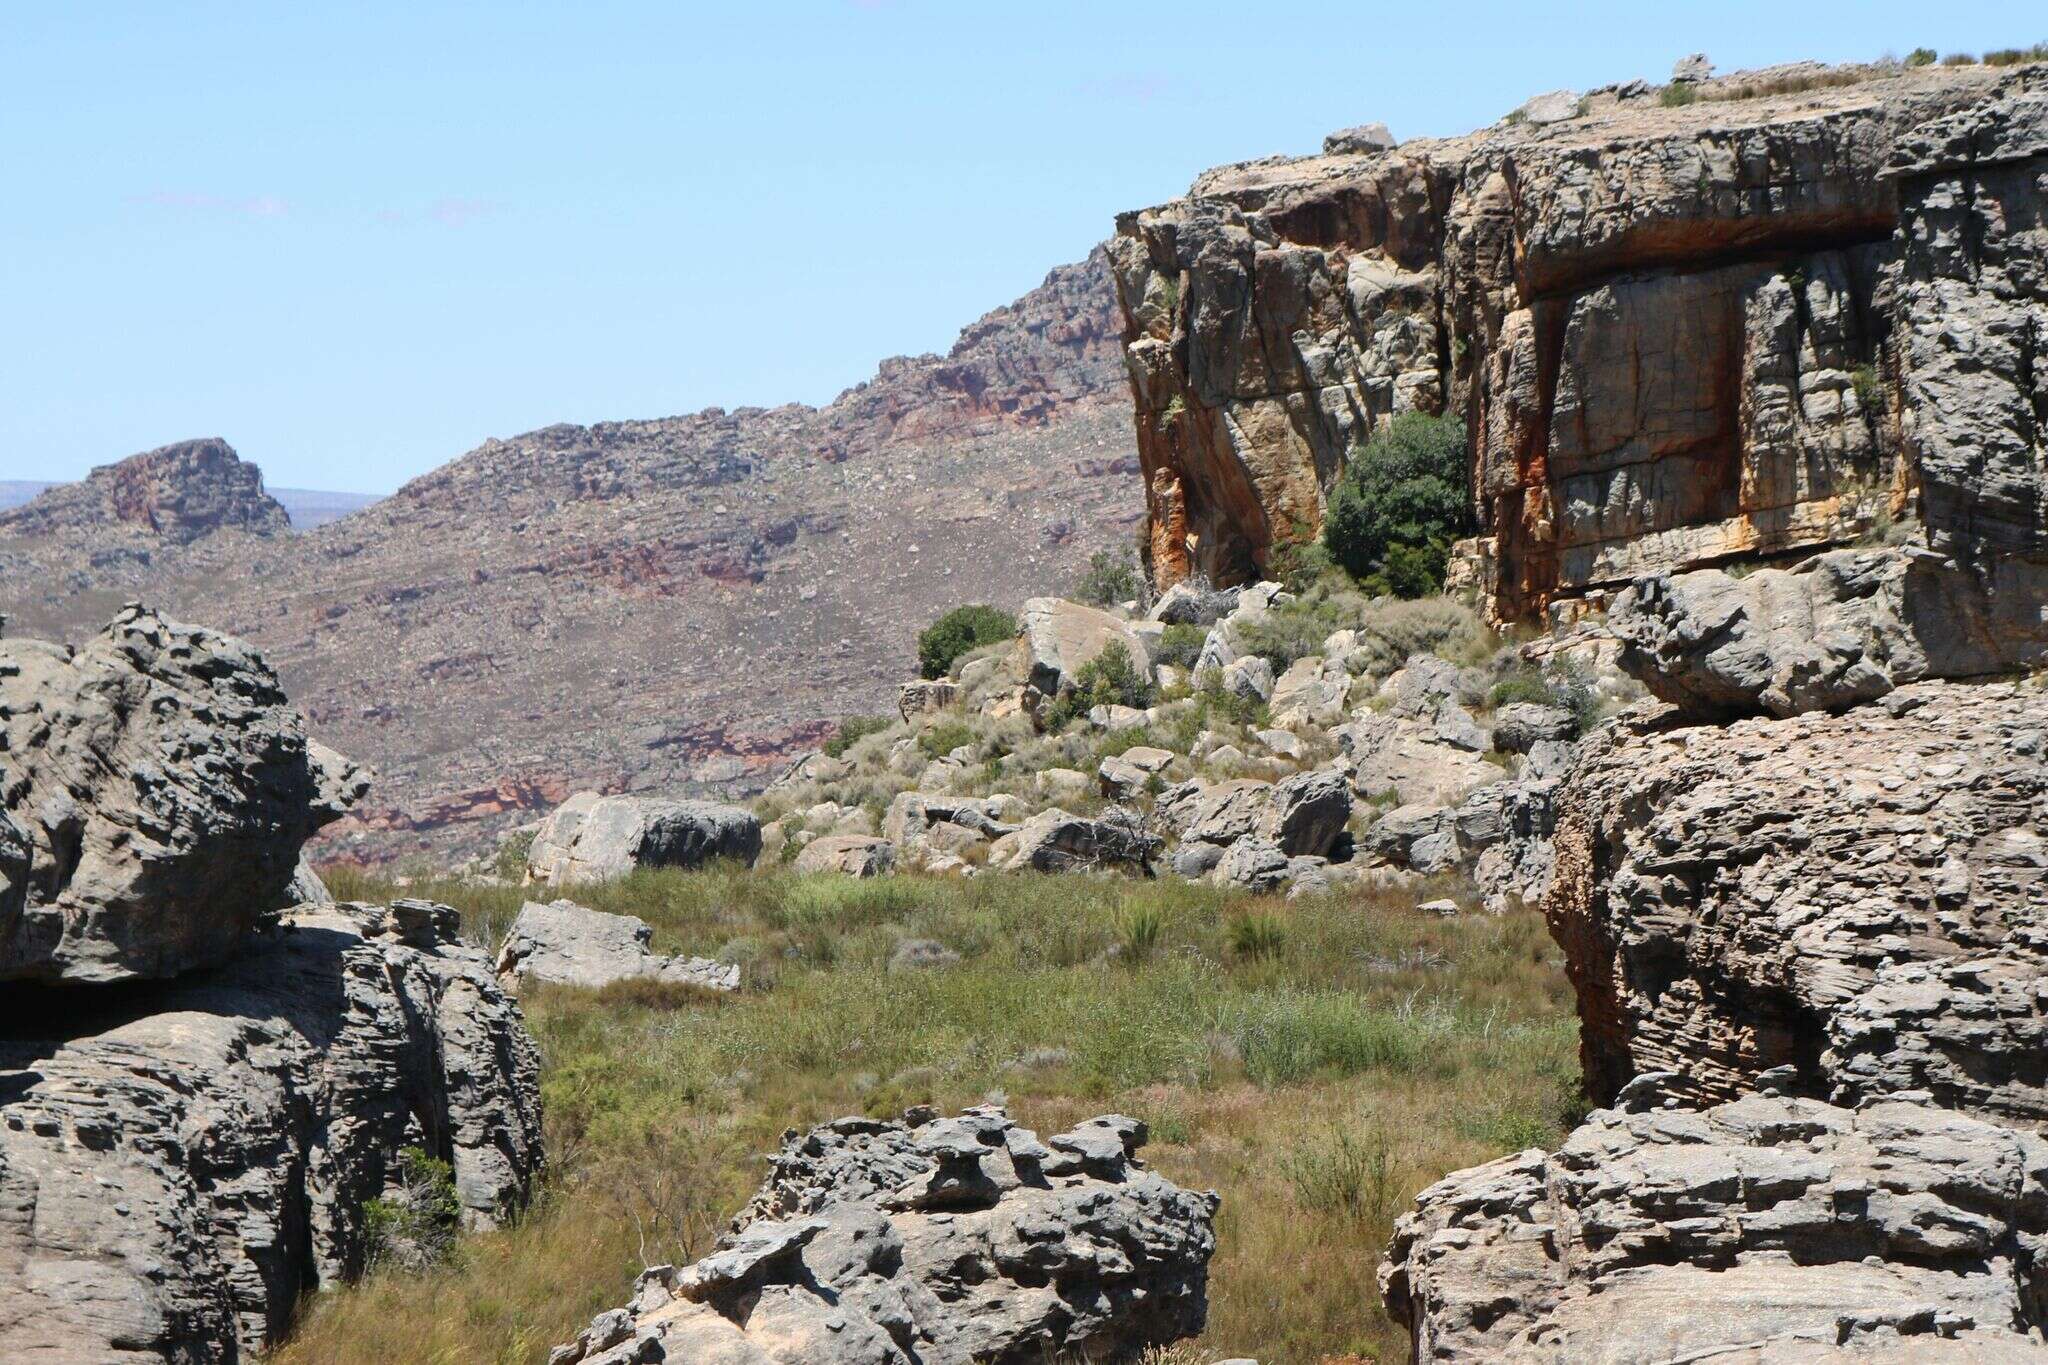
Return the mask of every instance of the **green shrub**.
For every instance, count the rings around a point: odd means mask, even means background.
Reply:
[[[400,1151],[400,1192],[396,1197],[372,1199],[364,1207],[364,1225],[367,1259],[372,1265],[393,1261],[414,1269],[440,1263],[452,1250],[459,1224],[460,1207],[455,1188],[452,1166],[416,1146],[408,1146]]]
[[[1292,1149],[1281,1164],[1297,1202],[1302,1208],[1363,1219],[1386,1220],[1392,1215],[1404,1192],[1398,1186],[1392,1166],[1389,1142],[1384,1132],[1374,1129],[1362,1138],[1339,1128],[1320,1140],[1312,1139]]]
[[[1323,544],[1331,559],[1353,577],[1400,596],[1415,597],[1440,588],[1449,545],[1469,527],[1465,429],[1456,417],[1405,413],[1353,454],[1331,495],[1324,522]]]
[[[1977,59],[1974,54],[1962,52],[1953,52],[1944,56],[1941,60],[1941,65],[1950,67],[1972,65],[1977,64]]]
[[[506,880],[520,881],[524,878],[528,857],[537,831],[530,829],[514,832],[505,839],[495,854],[492,866],[496,875]]]
[[[1150,958],[1163,938],[1167,920],[1166,911],[1160,903],[1141,903],[1126,904],[1117,911],[1115,925],[1121,960],[1128,965],[1135,965]]]
[[[1208,636],[1208,627],[1192,624],[1174,624],[1166,627],[1154,651],[1156,663],[1191,669],[1198,659]]]
[[[1983,55],[1983,65],[1998,67],[2048,60],[2048,42],[2024,48],[2012,48],[1989,51]]]
[[[978,737],[968,725],[960,721],[949,721],[929,726],[918,735],[918,745],[925,754],[934,759],[942,758],[963,745],[973,745],[977,743]]]
[[[1119,705],[1141,710],[1151,704],[1153,690],[1151,682],[1140,675],[1128,650],[1120,641],[1111,641],[1096,657],[1075,671],[1072,690],[1063,692],[1047,709],[1046,728],[1055,733],[1100,705]]]
[[[1910,67],[1918,67],[1931,65],[1936,62],[1938,54],[1934,49],[1923,47],[1917,47],[1905,58],[1905,64]]]
[[[1577,729],[1582,733],[1598,718],[1599,698],[1590,680],[1575,662],[1567,660],[1554,666],[1547,672],[1524,666],[1495,683],[1489,694],[1490,705],[1495,708],[1518,702],[1527,702],[1561,708],[1572,715]]]
[[[1077,582],[1074,591],[1074,600],[1096,606],[1107,606],[1139,598],[1143,590],[1143,583],[1132,551],[1127,548],[1119,550],[1099,550],[1091,556],[1088,568]]]
[[[892,723],[888,717],[878,715],[851,716],[841,722],[838,732],[823,745],[823,750],[828,756],[836,759],[843,757],[850,747],[864,737],[887,729]]]
[[[1696,102],[1699,97],[1698,92],[1690,82],[1676,82],[1661,88],[1659,102],[1662,107],[1670,108],[1687,106]]]
[[[918,650],[921,673],[928,680],[945,676],[961,656],[977,648],[1014,637],[1018,630],[1015,618],[1009,613],[988,605],[977,604],[955,607],[918,635]]]

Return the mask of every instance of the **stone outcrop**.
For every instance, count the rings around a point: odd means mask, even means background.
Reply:
[[[451,1164],[463,1222],[487,1227],[523,1204],[541,1159],[537,1053],[483,953],[459,944],[455,911],[423,902],[301,908],[242,946],[228,964],[116,993],[10,986],[10,1022],[0,1037],[0,1358],[59,1362],[240,1361],[280,1340],[301,1295],[360,1272],[370,1249],[366,1204],[403,1190],[402,1150],[414,1146]]]
[[[99,982],[165,977],[223,960],[247,932],[287,904],[304,841],[363,795],[367,775],[310,739],[267,663],[243,641],[130,605],[97,636],[75,649],[24,639],[0,640],[0,841],[0,980]]]
[[[1925,1092],[1945,1106],[2036,1123],[2048,1121],[2048,944],[2039,913],[2048,902],[2048,693],[2031,684],[1915,684],[1844,714],[1739,721],[1724,728],[1613,726],[1586,740],[1557,797],[1556,869],[1546,909],[1578,994],[1585,1078],[1591,1095],[1605,1102],[1638,1074],[1676,1072],[1670,1092],[1701,1103],[1738,1097],[1766,1070],[1795,1068],[1794,1090],[1843,1103],[1905,1091]]]
[[[1045,810],[1025,821],[1015,832],[998,839],[990,848],[989,865],[997,868],[1046,872],[1074,872],[1122,869],[1149,873],[1152,861],[1162,851],[1163,840],[1148,832],[1135,814],[1122,808],[1112,807],[1093,817],[1072,814],[1057,808]]]
[[[1872,701],[1899,686],[1932,678],[1969,678],[2048,661],[2048,563],[2006,557],[1973,571],[1923,547],[1825,552],[1787,569],[1764,568],[1740,578],[1717,568],[1646,578],[1618,594],[1608,624],[1624,645],[1618,662],[1657,695],[1698,718],[1721,718],[1765,712],[1781,716]]]
[[[1755,1095],[1707,1110],[1597,1111],[1552,1154],[1533,1149],[1451,1176],[1421,1194],[1418,1211],[1399,1221],[1379,1276],[1387,1307],[1412,1330],[1415,1361],[1605,1361],[2032,1361],[2041,1359],[2048,1312],[2040,1291],[2048,1216],[2048,1139],[1917,1104],[1879,1101],[1853,1110],[1805,1099]]]
[[[1112,644],[1123,646],[1139,678],[1150,679],[1152,666],[1149,652],[1130,622],[1107,611],[1058,598],[1038,597],[1027,599],[1019,611],[1021,670],[1030,684],[1047,697],[1072,688],[1075,674]]]
[[[495,968],[503,979],[520,983],[532,981],[598,989],[618,981],[644,979],[726,993],[739,989],[739,967],[704,958],[664,955],[650,951],[653,928],[636,916],[595,911],[564,899],[545,904],[527,901],[522,907],[499,950]]]
[[[23,506],[0,513],[0,537],[74,537],[114,531],[181,546],[226,528],[268,538],[288,531],[290,524],[285,507],[265,492],[260,469],[240,459],[224,440],[210,438],[173,443],[93,470],[83,481],[53,486]]]
[[[894,864],[895,846],[886,840],[868,834],[825,835],[807,842],[792,862],[793,869],[800,873],[836,873],[857,877],[873,877],[889,871]]]
[[[1600,593],[1647,574],[1839,545],[1917,513],[1924,542],[1958,564],[2048,555],[2036,366],[2043,284],[2043,82],[2039,67],[1874,68],[1750,73],[1688,80],[1689,103],[1669,107],[1618,86],[1456,139],[1336,139],[1320,156],[1268,159],[1208,172],[1181,201],[1124,215],[1111,246],[1147,497],[1146,560],[1159,587],[1198,573],[1224,584],[1256,577],[1276,545],[1313,531],[1342,463],[1387,417],[1407,411],[1458,413],[1467,425],[1481,534],[1464,556],[1497,616],[1528,617],[1556,599]]]
[[[1135,1155],[1147,1136],[1142,1122],[1108,1115],[1043,1140],[986,1107],[947,1120],[919,1110],[898,1124],[851,1117],[786,1137],[769,1178],[715,1252],[689,1267],[659,1266],[642,1274],[629,1305],[599,1315],[576,1341],[553,1351],[549,1365],[624,1365],[655,1360],[728,1362],[735,1365],[1028,1365],[1053,1358],[1122,1359],[1200,1332],[1206,1316],[1206,1270],[1214,1245],[1215,1194],[1185,1191],[1145,1168]]]
[[[535,836],[528,854],[526,881],[559,885],[618,878],[637,868],[694,867],[721,857],[750,863],[761,853],[760,819],[743,808],[707,802],[626,796],[605,796],[589,791],[574,794],[549,816]]]

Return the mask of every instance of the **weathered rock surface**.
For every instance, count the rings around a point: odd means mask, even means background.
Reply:
[[[1021,665],[1028,682],[1048,697],[1071,687],[1076,673],[1114,643],[1123,646],[1139,678],[1151,678],[1151,659],[1145,645],[1128,621],[1101,609],[1053,597],[1027,598],[1019,612]]]
[[[2033,684],[1914,684],[1845,714],[1744,720],[1724,727],[1606,727],[1584,742],[1557,798],[1556,871],[1545,908],[1578,993],[1584,1068],[1590,1093],[1604,1102],[1638,1073],[1675,1071],[1672,1093],[1707,1102],[1737,1097],[1765,1070],[1794,1067],[1797,1091],[1846,1103],[1906,1091],[1926,1092],[1944,1106],[2035,1123],[2048,1121],[2048,937],[2040,913],[2048,898],[2048,693]]]
[[[93,469],[84,480],[54,486],[21,507],[0,512],[0,537],[80,537],[122,532],[139,540],[185,544],[226,528],[265,537],[286,533],[290,525],[285,508],[264,491],[261,472],[255,465],[242,461],[224,440],[209,438],[171,444]]]
[[[1981,676],[2048,661],[2048,564],[2007,557],[1974,573],[1925,548],[1831,551],[1786,570],[1765,568],[1740,578],[1715,569],[1646,578],[1619,594],[1607,620],[1623,644],[1619,664],[1658,696],[1697,717],[1720,718],[1763,712],[1783,716],[1868,702],[1904,684],[1930,679]]]
[[[401,1149],[414,1145],[452,1164],[463,1221],[487,1227],[523,1203],[541,1159],[537,1053],[484,955],[457,942],[455,911],[422,902],[295,909],[223,966],[113,994],[15,985],[0,1045],[0,1359],[45,1362],[242,1361],[280,1338],[301,1295],[355,1274],[365,1264],[367,1201],[401,1192]]]
[[[1146,1139],[1143,1123],[1112,1114],[1042,1141],[996,1109],[973,1109],[952,1120],[915,1112],[900,1124],[851,1117],[786,1137],[770,1176],[716,1251],[689,1268],[658,1267],[643,1274],[627,1307],[601,1314],[578,1340],[553,1352],[550,1365],[626,1365],[655,1360],[772,1365],[1032,1365],[1057,1355],[1116,1360],[1200,1332],[1206,1316],[1206,1270],[1214,1245],[1215,1194],[1183,1190],[1145,1168],[1134,1154]]]
[[[1892,517],[1918,512],[1928,544],[1959,562],[2048,553],[2035,355],[2043,296],[2044,115],[2040,67],[1876,67],[1688,76],[1691,103],[1666,108],[1638,84],[1530,102],[1522,119],[1453,139],[1333,138],[1319,157],[1273,158],[1210,171],[1175,203],[1122,215],[1111,247],[1147,497],[1146,560],[1160,588],[1193,573],[1243,583],[1270,567],[1274,545],[1319,525],[1325,496],[1350,452],[1393,414],[1456,412],[1468,426],[1481,534],[1465,547],[1472,580],[1500,617],[1533,616],[1554,599],[1608,590],[1647,574],[1846,544]]]
[[[718,991],[733,991],[739,988],[739,967],[709,959],[656,954],[649,950],[653,928],[637,917],[596,911],[563,899],[546,904],[524,903],[499,951],[496,969],[506,979],[601,988],[620,980],[645,979]]]
[[[0,836],[0,980],[101,982],[164,977],[223,960],[247,932],[286,904],[305,838],[341,815],[367,788],[366,774],[307,737],[302,719],[288,705],[274,671],[243,641],[131,606],[77,650],[27,639],[0,639],[0,811],[20,841]]]
[[[1145,830],[1140,819],[1128,810],[1112,807],[1095,817],[1075,815],[1054,807],[1030,818],[1019,829],[997,841],[990,850],[990,865],[1001,868],[1047,872],[1067,872],[1122,869],[1149,873],[1151,864],[1163,848],[1163,840]]]
[[[761,832],[759,818],[742,808],[707,802],[626,796],[605,796],[589,791],[573,794],[544,821],[529,850],[526,881],[559,885],[616,878],[637,868],[694,867],[720,857],[751,863],[760,853]]]
[[[835,873],[857,877],[874,877],[890,870],[895,860],[895,846],[885,839],[867,835],[826,835],[807,843],[793,861],[793,869],[800,873]]]
[[[1668,1362],[1685,1361],[2035,1361],[2043,1358],[2042,1250],[2048,1229],[2048,1139],[1914,1103],[1878,1102],[1851,1111],[1808,1099],[1753,1096],[1707,1110],[1597,1111],[1551,1155],[1534,1149],[1451,1176],[1419,1195],[1417,1212],[1400,1219],[1379,1276],[1388,1309],[1411,1328],[1416,1361]]]

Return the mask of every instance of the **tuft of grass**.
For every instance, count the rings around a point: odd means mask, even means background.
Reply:
[[[836,734],[827,740],[822,747],[826,755],[835,759],[844,757],[848,750],[861,739],[869,735],[879,733],[889,728],[892,723],[889,717],[878,715],[862,715],[845,718],[842,722]]]
[[[1577,1096],[1576,1023],[1558,952],[1535,912],[1439,919],[1413,909],[1438,888],[1405,894],[1354,887],[1279,913],[1258,899],[1209,885],[988,874],[966,881],[897,874],[863,881],[733,867],[641,873],[569,892],[593,908],[638,915],[654,926],[654,948],[745,962],[747,987],[733,996],[529,986],[520,1002],[541,1049],[550,1170],[533,1208],[511,1227],[458,1240],[455,1254],[424,1270],[389,1262],[313,1301],[275,1365],[338,1365],[367,1360],[531,1362],[624,1299],[639,1268],[700,1257],[753,1190],[782,1131],[849,1113],[890,1114],[915,1101],[960,1108],[1001,1089],[1020,1120],[1049,1133],[1109,1108],[1144,1116],[1155,1131],[1147,1159],[1172,1180],[1222,1193],[1208,1329],[1186,1360],[1252,1355],[1271,1365],[1313,1365],[1328,1356],[1405,1359],[1406,1335],[1382,1315],[1373,1285],[1387,1224],[1433,1179],[1516,1148],[1542,1121],[1563,1122]],[[331,869],[331,884],[362,900],[424,894],[458,907],[471,940],[494,948],[525,892],[430,879],[401,890],[361,870]],[[944,972],[888,972],[897,943],[912,937],[941,941],[962,959]]]
[[[1698,101],[1699,93],[1691,82],[1674,82],[1663,87],[1659,94],[1659,103],[1661,107],[1672,108],[1688,106]]]
[[[1981,61],[1985,66],[2002,67],[2044,61],[2048,61],[2048,43],[2038,43],[2027,47],[1999,49],[1985,52]]]

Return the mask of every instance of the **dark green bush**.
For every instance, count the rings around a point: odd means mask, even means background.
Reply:
[[[887,717],[878,715],[851,716],[842,721],[838,732],[822,746],[826,755],[835,759],[843,757],[849,748],[860,739],[888,728],[892,721]]]
[[[1659,102],[1662,107],[1680,107],[1690,105],[1698,100],[1698,92],[1690,82],[1676,82],[1663,87],[1660,92]]]
[[[1208,635],[1209,627],[1192,624],[1174,624],[1166,627],[1154,652],[1158,664],[1191,669],[1199,657]]]
[[[970,727],[959,721],[950,721],[930,726],[918,736],[918,745],[927,756],[935,759],[943,757],[959,747],[976,743],[977,737]]]
[[[1545,672],[1529,666],[1523,666],[1494,684],[1489,693],[1490,705],[1496,709],[1509,703],[1526,702],[1558,707],[1571,713],[1578,731],[1584,732],[1598,717],[1599,698],[1584,670],[1568,660]]]
[[[1386,429],[1353,454],[1330,497],[1323,528],[1323,545],[1337,565],[1376,590],[1414,598],[1440,589],[1449,545],[1470,526],[1464,426],[1456,417],[1409,413],[1396,417]]]
[[[2048,60],[2048,43],[2041,43],[2025,48],[2012,48],[1989,51],[1983,55],[1983,65],[2001,67]]]
[[[1072,690],[1063,692],[1050,706],[1046,714],[1046,729],[1057,732],[1098,705],[1118,705],[1142,709],[1150,704],[1153,690],[1151,682],[1140,675],[1128,650],[1121,642],[1110,642],[1096,657],[1075,671]]]
[[[1088,568],[1075,585],[1074,600],[1090,605],[1105,606],[1140,598],[1143,591],[1143,584],[1132,550],[1112,550],[1106,549],[1095,552],[1091,557]]]
[[[1014,637],[1017,633],[1017,623],[1011,614],[991,606],[978,604],[956,607],[923,631],[917,638],[921,675],[928,680],[945,676],[958,658],[974,649]]]
[[[1938,54],[1934,49],[1923,47],[1917,47],[1905,59],[1906,66],[1915,67],[1931,65],[1936,62]]]

